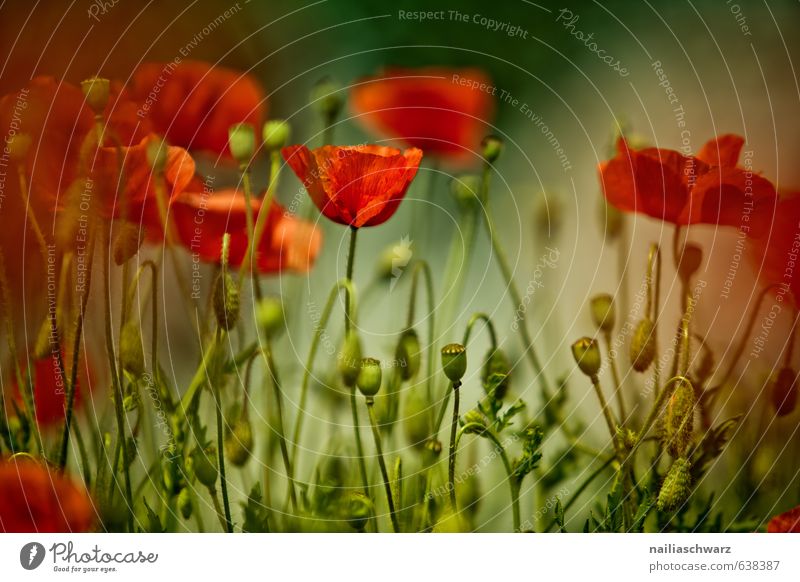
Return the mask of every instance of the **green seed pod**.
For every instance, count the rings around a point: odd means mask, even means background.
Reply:
[[[501,375],[503,380],[495,384],[494,393],[494,398],[501,401],[507,393],[510,385],[511,362],[504,350],[500,348],[493,350],[490,348],[486,357],[481,376],[484,389],[488,386],[490,378],[495,375]]]
[[[615,325],[615,311],[613,297],[605,293],[594,296],[591,300],[590,307],[593,322],[598,329],[606,333],[611,333]]]
[[[104,112],[109,100],[110,92],[110,81],[104,78],[92,77],[81,82],[80,84],[87,104],[94,114],[98,115]]]
[[[644,372],[649,368],[655,358],[656,344],[656,335],[653,322],[649,317],[644,317],[638,324],[631,339],[630,348],[630,359],[632,363],[632,367],[638,372]]]
[[[326,120],[331,121],[337,117],[343,105],[343,100],[341,96],[341,87],[330,78],[326,77],[316,83],[311,92],[311,99]]]
[[[131,222],[125,221],[120,224],[115,233],[112,245],[112,254],[114,261],[119,267],[132,258],[137,255],[143,243],[145,231],[138,225]]]
[[[442,359],[442,364],[445,374],[452,383],[460,383],[466,371],[467,363],[466,349],[463,345],[456,343],[452,343],[443,347],[441,351]]]
[[[124,325],[121,331],[119,346],[119,352],[122,368],[131,375],[136,378],[141,377],[145,370],[145,363],[140,326],[136,321],[130,319]]]
[[[421,366],[421,350],[419,340],[416,332],[412,329],[408,329],[403,332],[398,343],[395,356],[401,377],[406,382],[416,376]]]
[[[684,458],[678,458],[674,462],[664,480],[658,495],[657,504],[658,509],[663,512],[672,511],[680,507],[688,498],[690,494],[691,476],[690,472],[691,466],[689,461]]]
[[[601,366],[601,356],[598,342],[594,339],[587,337],[583,337],[572,344],[572,351],[574,359],[583,373],[592,378],[598,374]]]
[[[256,139],[255,138],[255,132],[252,126],[246,123],[238,123],[231,126],[228,131],[228,143],[230,151],[234,159],[241,164],[245,165],[249,163],[255,152]]]
[[[374,510],[373,502],[367,496],[360,492],[348,492],[343,497],[340,504],[343,519],[356,531],[363,532]]]
[[[373,398],[380,390],[382,381],[382,370],[380,361],[373,358],[362,358],[360,368],[357,378],[357,386],[360,392],[369,399]]]
[[[693,386],[688,380],[680,379],[676,384],[666,408],[664,422],[664,436],[666,448],[670,455],[676,458],[683,456],[691,440],[694,424],[695,395]]]
[[[454,178],[451,182],[451,192],[459,207],[462,211],[471,210],[475,208],[479,202],[481,194],[481,180],[479,176],[475,175],[466,175]]]
[[[481,143],[483,156],[489,163],[494,163],[501,155],[504,145],[503,140],[497,136],[493,135],[489,135],[484,137]]]
[[[770,392],[771,401],[778,417],[786,416],[791,413],[795,409],[797,402],[797,376],[794,370],[785,366],[778,373],[773,380]]]
[[[345,387],[352,388],[355,386],[361,366],[361,345],[359,336],[355,330],[352,329],[348,331],[338,358],[337,366]]]
[[[218,476],[217,459],[217,451],[215,446],[210,446],[205,449],[195,449],[190,458],[192,462],[192,469],[199,482],[208,488],[212,488],[215,484]]]
[[[263,127],[262,135],[265,148],[269,151],[279,150],[286,145],[289,141],[291,133],[291,128],[287,121],[280,119],[275,119],[266,122]]]
[[[409,444],[419,450],[424,449],[426,442],[430,435],[430,413],[424,392],[421,388],[412,388],[407,389],[403,404],[403,426],[404,432]]]
[[[216,281],[213,297],[213,304],[214,310],[219,327],[227,331],[233,329],[236,325],[238,321],[240,309],[240,296],[238,287],[229,273],[225,269],[219,276]]]
[[[32,139],[28,134],[22,133],[18,133],[6,140],[5,146],[8,152],[9,158],[13,161],[18,163],[24,161],[27,157],[29,151],[32,144]]]
[[[193,511],[193,505],[191,493],[188,488],[184,487],[180,492],[178,496],[177,503],[178,508],[183,518],[187,520],[191,518]]]
[[[257,325],[269,336],[271,337],[283,330],[285,323],[285,317],[281,299],[277,297],[266,297],[258,302],[255,309],[256,311],[255,316]]]
[[[241,417],[234,424],[225,436],[225,440],[224,444],[226,457],[235,466],[240,467],[245,465],[250,457],[254,442],[252,428],[251,424],[248,419]]]

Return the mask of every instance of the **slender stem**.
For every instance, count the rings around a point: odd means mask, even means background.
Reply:
[[[577,501],[580,496],[596,478],[600,475],[615,461],[615,457],[610,457],[603,462],[596,470],[587,477],[575,491],[573,495],[567,503],[563,507],[564,512],[571,508],[573,504]],[[544,532],[549,532],[557,522],[554,518],[546,528]]]
[[[231,530],[229,528],[230,522],[226,516],[220,503],[219,496],[216,488],[210,487],[209,491],[216,513],[223,531],[227,533],[231,533]]]
[[[287,475],[289,497],[293,510],[297,512],[297,501],[295,492],[294,475],[292,466],[286,441],[283,420],[283,398],[276,365],[273,356],[271,339],[267,338],[266,352],[265,354],[276,404],[277,428],[277,435],[285,470]]]
[[[433,401],[433,382],[434,374],[433,370],[435,343],[435,301],[432,272],[429,264],[425,260],[421,260],[415,263],[412,274],[412,286],[408,309],[406,327],[410,328],[413,326],[419,277],[419,273],[422,272],[425,278],[427,299],[428,299],[428,331],[429,335],[428,339],[426,369],[427,369],[426,388],[428,400],[432,405]],[[434,427],[438,431],[438,425]]]
[[[369,496],[370,487],[366,467],[363,446],[360,434],[360,425],[357,408],[356,389],[355,387],[351,389],[350,397],[352,417],[354,425],[354,432],[360,471],[363,486],[366,495]]]
[[[217,434],[217,442],[219,470],[221,491],[223,500],[225,519],[225,528],[228,533],[232,533],[233,529],[228,494],[224,449],[224,437],[223,424],[222,405],[218,379],[214,376],[210,382],[212,393],[215,401]],[[222,332],[221,328],[217,328],[216,339],[216,345],[220,345],[222,341]]]
[[[374,398],[368,397],[366,402],[374,439],[380,468],[382,475],[393,529],[395,533],[399,533],[400,530],[391,488],[391,484],[385,462],[382,449],[381,437],[374,411]]]
[[[615,386],[615,397],[616,397],[619,410],[620,422],[624,425],[627,415],[623,392],[618,369],[617,368],[615,356],[615,350],[613,349],[610,330],[604,334],[604,338],[607,348],[609,364],[612,372],[612,375]]]
[[[352,283],[354,267],[355,252],[357,239],[358,229],[354,227],[350,227],[351,236],[350,237],[346,268],[346,280]],[[350,313],[345,313],[345,326],[346,332],[350,330]],[[350,291],[347,289],[348,298],[346,305],[347,307],[350,303],[349,296]]]
[[[459,399],[460,401],[459,388],[462,382],[452,382],[453,404],[453,412],[451,426],[449,450],[448,473],[448,488],[452,512],[457,513],[457,503],[455,491],[456,444],[456,434],[458,430],[459,408]]]
[[[647,297],[646,316],[651,317],[653,324],[653,337],[654,353],[658,353],[657,338],[657,333],[660,311],[661,279],[662,262],[661,259],[661,251],[659,245],[654,243],[650,248],[648,260],[647,281]],[[660,365],[657,361],[653,371],[654,393],[657,395],[660,389]]]
[[[615,451],[619,451],[616,429],[616,424],[602,390],[599,379],[596,375],[591,376],[591,381],[596,393],[613,443]]]
[[[271,167],[268,187],[265,195],[259,207],[258,213],[256,217],[252,238],[248,238],[248,244],[247,251],[240,267],[239,276],[239,281],[243,280],[243,277],[251,266],[255,264],[255,257],[265,229],[277,186],[281,164],[280,161],[280,155],[278,151],[273,151],[271,154]],[[261,289],[256,277],[254,277],[254,291],[256,298],[261,299]],[[248,192],[250,188],[249,174],[245,182],[245,195],[248,196]],[[250,212],[252,219],[252,208]]]
[[[646,441],[646,437],[654,424],[666,399],[672,394],[673,385],[680,381],[690,381],[686,378],[681,376],[676,376],[668,381],[658,395],[648,415],[643,424],[636,441],[627,456],[623,461],[623,465],[629,463],[642,443]]]

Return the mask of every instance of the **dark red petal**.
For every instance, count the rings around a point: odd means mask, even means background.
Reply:
[[[740,136],[732,134],[725,134],[707,142],[702,148],[696,157],[707,164],[714,166],[735,167],[738,162],[741,150],[744,144],[744,139]]]

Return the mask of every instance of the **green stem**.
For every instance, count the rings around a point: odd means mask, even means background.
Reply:
[[[271,378],[271,382],[276,403],[277,428],[277,435],[284,466],[287,476],[289,497],[293,510],[297,512],[297,501],[295,492],[294,475],[285,436],[283,417],[283,397],[277,370],[273,356],[271,339],[267,337],[266,344],[266,357],[268,368]]]
[[[353,387],[350,394],[351,408],[352,415],[354,426],[354,432],[361,477],[366,496],[370,496],[370,486],[366,468],[363,445],[360,434],[360,425],[357,408],[356,389],[357,388]]]
[[[619,449],[617,435],[616,424],[602,390],[599,379],[596,375],[592,375],[590,379],[599,401],[612,441],[615,450],[619,453]]]
[[[399,533],[400,530],[392,494],[391,483],[388,474],[383,455],[380,433],[374,411],[374,398],[368,397],[366,400],[367,408],[376,448],[379,464],[383,479],[393,529],[395,533]]]
[[[357,228],[350,226],[350,237],[346,268],[346,280],[352,284],[356,246],[358,230]],[[350,331],[350,318],[351,314],[347,313],[345,315],[345,330]],[[347,289],[348,297],[346,306],[349,306],[350,302],[349,295],[350,291]]]
[[[426,290],[428,302],[428,331],[429,335],[428,340],[426,369],[427,367],[426,390],[429,403],[433,403],[433,383],[434,373],[433,369],[435,344],[435,301],[432,272],[429,264],[425,260],[421,260],[415,263],[412,273],[411,294],[408,309],[406,327],[410,329],[413,325],[415,317],[416,298],[419,278],[419,273],[422,272],[425,278]]]
[[[610,331],[604,334],[604,337],[608,354],[609,363],[615,387],[615,395],[618,405],[621,425],[624,425],[627,415],[623,392],[618,369],[616,364],[616,360],[614,355],[615,351],[612,345],[611,334]]]
[[[225,528],[228,533],[232,533],[233,529],[227,485],[225,460],[224,449],[224,437],[222,407],[221,396],[217,378],[211,378],[210,385],[215,402],[217,433],[217,439],[218,459],[220,479],[220,484],[223,501],[225,518]],[[222,343],[222,332],[221,328],[217,328],[216,341],[216,346]]]
[[[457,503],[455,491],[456,446],[456,434],[458,429],[459,409],[459,388],[462,382],[452,382],[452,392],[454,396],[453,411],[451,426],[449,449],[448,474],[448,488],[452,512],[457,513]]]
[[[563,507],[563,511],[566,513],[578,499],[581,495],[596,478],[600,475],[615,461],[615,456],[607,459],[592,473],[584,480],[567,503]],[[556,525],[556,521],[554,518],[546,528],[544,532],[548,532]]]

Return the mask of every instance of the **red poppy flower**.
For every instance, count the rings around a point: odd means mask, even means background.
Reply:
[[[786,512],[773,517],[768,524],[767,529],[768,533],[800,533],[800,506],[799,506]]]
[[[195,253],[204,262],[216,263],[220,262],[223,234],[230,233],[229,264],[238,268],[244,260],[247,250],[248,238],[246,222],[246,201],[243,193],[231,190],[217,192],[187,192],[177,197],[172,206],[171,213],[181,242],[190,252]],[[300,219],[287,212],[274,200],[270,208],[261,242],[256,252],[255,269],[262,274],[269,274],[283,271],[306,272],[312,267],[321,246],[321,232],[311,223]],[[262,203],[260,199],[251,200],[253,216],[257,218]]]
[[[642,213],[681,226],[693,224],[711,224],[742,227],[747,232],[760,232],[764,229],[777,201],[776,189],[769,181],[757,174],[736,165],[744,142],[740,136],[724,135],[707,143],[695,157],[687,156],[673,150],[655,148],[631,149],[622,137],[618,140],[616,157],[600,165],[600,179],[607,200],[622,211]]]
[[[425,153],[456,163],[463,163],[475,159],[473,152],[479,149],[480,140],[488,131],[487,125],[491,120],[494,108],[491,81],[485,73],[476,69],[451,69],[431,67],[415,69],[391,68],[376,76],[360,80],[351,90],[351,105],[356,115],[367,127],[381,135],[399,140],[410,146],[421,148]]]
[[[46,533],[87,532],[92,528],[96,516],[92,501],[85,489],[63,475],[51,470],[45,465],[29,460],[0,460],[0,531],[7,533]]]
[[[781,285],[784,293],[786,289],[790,290],[795,304],[800,304],[800,269],[794,266],[800,246],[800,200],[800,192],[786,193],[778,203],[771,221],[763,231],[750,238],[749,249],[752,261],[765,284]]]
[[[402,151],[392,148],[372,145],[362,146],[326,146],[312,150],[303,145],[284,147],[281,154],[301,181],[319,210],[327,217],[335,222],[356,228],[381,224],[390,218],[395,212],[417,172],[423,152],[415,147]]]
[[[231,125],[244,122],[260,128],[266,115],[266,101],[262,87],[252,76],[208,63],[193,61],[182,61],[178,63],[146,63],[137,68],[132,77],[131,91],[140,104],[140,110],[151,123],[155,131],[166,136],[172,144],[191,150],[203,150],[230,158],[228,143],[228,130]]]

